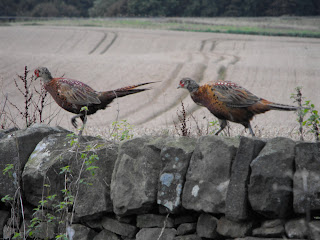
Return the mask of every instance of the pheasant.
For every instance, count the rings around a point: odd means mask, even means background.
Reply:
[[[275,103],[256,96],[244,88],[232,82],[226,81],[220,81],[213,83],[207,83],[201,86],[193,80],[189,78],[183,78],[177,87],[187,89],[190,93],[191,97],[196,104],[206,107],[212,114],[218,118],[220,125],[220,129],[214,134],[217,135],[227,126],[227,121],[229,121],[241,124],[246,128],[248,128],[252,136],[255,136],[250,124],[250,120],[257,114],[263,113],[270,110],[275,110],[294,111],[298,109],[298,107]]]
[[[36,78],[42,78],[44,84],[44,88],[48,91],[59,106],[69,112],[77,114],[71,118],[71,122],[74,127],[77,128],[76,118],[80,118],[82,121],[84,126],[86,122],[86,115],[90,115],[95,113],[99,110],[104,109],[116,98],[123,97],[132,94],[141,92],[149,89],[150,88],[134,89],[140,86],[149,84],[154,82],[148,82],[130,86],[108,91],[101,91],[103,92],[96,91],[86,84],[76,80],[65,78],[53,78],[49,70],[45,67],[39,67],[34,71]],[[82,108],[86,106],[89,109],[86,111],[82,111]]]

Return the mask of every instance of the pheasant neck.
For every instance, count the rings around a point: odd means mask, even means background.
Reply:
[[[44,84],[47,84],[48,83],[53,79],[51,75],[46,75],[48,76],[42,76],[42,80]]]
[[[188,86],[187,89],[188,89],[190,93],[194,93],[195,92],[199,89],[199,85],[198,84],[194,82],[193,84]]]

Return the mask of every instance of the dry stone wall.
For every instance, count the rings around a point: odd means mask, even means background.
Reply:
[[[36,215],[40,220],[33,234],[38,239],[54,239],[57,234],[68,233],[69,239],[98,240],[104,239],[113,240],[125,239],[148,240],[184,240],[217,239],[268,240],[279,239],[320,239],[320,222],[319,218],[320,202],[320,143],[295,142],[286,138],[261,139],[244,137],[236,138],[213,136],[204,136],[197,139],[184,137],[141,137],[119,143],[110,142],[100,138],[85,136],[79,140],[69,132],[59,127],[50,127],[43,125],[36,125],[22,130],[13,129],[0,132],[0,162],[1,170],[12,164],[11,174],[0,174],[0,197],[10,196],[14,198],[20,193],[24,208],[24,219],[12,214],[12,201],[8,200],[0,204],[0,234],[3,239],[11,239],[15,231],[22,233]],[[44,207],[35,212],[34,210],[41,202]],[[55,216],[50,221],[48,216]]]

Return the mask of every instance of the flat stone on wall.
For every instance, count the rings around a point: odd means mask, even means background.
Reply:
[[[232,161],[234,160],[239,144],[239,139],[233,138],[224,138],[217,136],[203,136],[198,139],[197,145],[192,156],[186,178],[186,182],[184,187],[182,204],[184,208],[197,211],[202,211],[210,213],[225,213],[225,203],[227,190],[230,178]]]
[[[293,186],[294,159],[295,153],[294,148],[296,143],[292,140],[287,138],[275,138],[268,141],[265,146],[256,158],[252,161],[251,166],[252,170],[250,178],[250,182],[248,190],[249,196],[249,200],[253,210],[269,218],[283,218],[292,214],[293,210],[292,202],[293,196],[292,190]]]
[[[246,220],[249,215],[249,209],[250,209],[248,201],[248,184],[250,176],[251,170],[250,165],[253,159],[257,157],[257,156],[265,145],[265,141],[260,139],[254,138],[241,137],[240,141],[240,145],[237,152],[235,159],[232,165],[232,169],[230,181],[228,188],[226,200],[226,217],[235,221]]]
[[[115,166],[112,177],[111,188],[111,198],[113,202],[114,212],[118,215],[128,215],[136,213],[147,213],[156,204],[158,180],[161,169],[161,162],[160,153],[161,149],[158,149],[157,143],[153,144],[153,139],[145,138],[136,138],[120,144],[118,157]]]
[[[167,208],[168,211],[173,212],[178,211],[181,206],[182,202],[182,192],[185,181],[185,177],[189,164],[192,154],[195,148],[196,143],[196,139],[191,138],[187,137],[183,137],[166,142],[161,151],[162,169],[163,169],[160,175],[158,191],[157,199],[157,203]]]
[[[320,159],[320,143],[311,143],[301,142],[296,145],[295,154],[295,166],[296,170],[294,174],[294,196],[293,203],[294,209],[296,213],[306,213],[306,211],[315,210],[320,210]]]

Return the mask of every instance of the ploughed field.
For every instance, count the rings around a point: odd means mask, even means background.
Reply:
[[[195,135],[200,128],[204,134],[218,128],[208,126],[216,118],[205,109],[195,105],[186,91],[177,88],[180,78],[189,77],[205,82],[221,78],[239,84],[255,94],[270,101],[286,104],[295,104],[290,97],[296,86],[303,86],[302,93],[306,100],[311,100],[318,108],[320,104],[320,39],[311,38],[271,37],[262,36],[158,30],[90,27],[16,26],[1,26],[0,31],[0,84],[1,90],[0,105],[2,109],[5,95],[18,106],[23,106],[23,96],[18,92],[13,80],[23,73],[25,64],[32,71],[39,66],[46,66],[54,77],[66,77],[83,81],[98,91],[109,90],[148,81],[160,81],[152,85],[152,90],[136,94],[115,100],[108,108],[88,117],[87,134],[109,135],[112,130],[111,123],[124,119],[134,126],[134,134],[175,132],[174,122],[178,122],[182,101],[186,110],[188,121]],[[251,124],[257,136],[269,137],[273,136],[288,136],[296,138],[294,133],[298,130],[297,115],[293,112],[271,111],[254,118]],[[50,125],[58,124],[73,131],[70,118],[74,115],[61,109]],[[231,135],[249,135],[240,124],[231,124]],[[56,114],[59,108],[54,102],[45,107],[46,116]],[[17,116],[14,106],[10,106],[11,116]],[[22,121],[16,117],[17,122]]]

